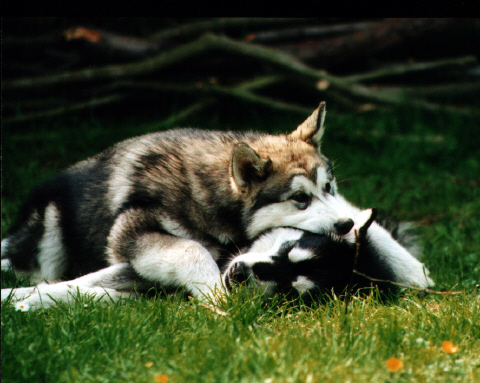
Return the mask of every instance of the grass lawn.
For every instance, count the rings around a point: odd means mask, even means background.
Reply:
[[[476,120],[450,116],[429,116],[403,109],[398,111],[343,115],[328,114],[322,151],[335,162],[340,191],[352,202],[362,207],[376,206],[380,212],[398,219],[415,221],[420,225],[424,259],[438,290],[462,291],[461,295],[419,297],[416,292],[407,292],[393,302],[381,302],[375,295],[353,299],[345,318],[343,301],[336,299],[309,307],[287,302],[280,297],[268,305],[263,305],[261,297],[241,290],[231,295],[222,308],[228,315],[222,316],[195,302],[160,294],[154,298],[98,304],[92,297],[79,297],[76,303],[30,313],[16,312],[9,303],[2,304],[1,382],[262,382],[480,382],[480,297],[477,286],[480,282],[480,127]],[[151,121],[118,121],[88,117],[24,126],[5,126],[2,133],[2,236],[6,233],[22,200],[32,187],[70,164],[94,154],[121,139],[154,130],[158,125]],[[202,117],[188,125],[216,129],[259,129],[271,132],[288,132],[301,122],[301,118],[280,116],[268,119],[264,114],[247,112],[244,116],[224,121],[219,117]],[[26,284],[2,272],[2,287]],[[398,371],[388,371],[386,363],[392,356],[404,363]],[[459,351],[450,354],[441,349],[443,341],[452,341]]]

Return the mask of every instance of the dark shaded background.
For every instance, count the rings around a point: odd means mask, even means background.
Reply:
[[[478,59],[480,51],[480,21],[476,19],[355,19],[330,18],[306,19],[207,18],[89,17],[2,18],[2,111],[4,122],[17,124],[74,113],[93,113],[97,116],[140,114],[165,121],[173,110],[180,120],[194,113],[210,114],[213,109],[224,117],[249,108],[261,113],[274,111],[303,115],[325,99],[334,110],[363,112],[378,108],[389,108],[403,103],[421,109],[435,112],[442,110],[464,114],[479,114],[480,74]],[[270,59],[255,57],[223,46],[198,52],[159,69],[149,70],[149,60],[166,57],[196,44],[207,34],[219,38],[226,38],[228,43],[248,47],[266,48],[271,56],[287,58],[285,65],[279,65]],[[264,99],[251,99],[238,94],[242,85],[253,80],[264,79],[277,76],[274,82],[255,87],[251,93]],[[336,81],[326,81],[292,69],[293,61],[317,72],[323,70]],[[72,81],[73,76],[85,72],[109,72],[93,80]],[[118,70],[133,64],[145,69],[137,73],[118,75]],[[33,85],[39,79],[58,79],[62,80]],[[374,77],[364,77],[367,72]]]

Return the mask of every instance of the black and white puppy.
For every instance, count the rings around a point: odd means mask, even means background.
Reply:
[[[381,257],[374,244],[369,242],[366,235],[368,229],[376,217],[376,209],[368,209],[359,213],[355,220],[355,227],[348,234],[341,236],[335,233],[317,234],[290,228],[278,228],[265,233],[256,240],[248,252],[233,258],[227,266],[223,275],[224,285],[230,288],[239,283],[244,283],[261,291],[266,297],[277,293],[282,293],[292,296],[301,296],[306,300],[326,292],[342,293],[350,283],[357,289],[368,286],[376,280],[399,282],[397,259],[386,259]],[[416,253],[416,243],[403,224],[393,224],[387,221],[393,237],[414,254]],[[379,283],[384,287],[392,287],[393,285]]]

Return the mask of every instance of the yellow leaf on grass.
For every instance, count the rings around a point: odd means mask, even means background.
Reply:
[[[448,354],[452,354],[457,352],[459,348],[452,343],[454,342],[448,341],[443,341],[442,344],[442,348],[444,352]]]
[[[151,361],[147,362],[143,365],[148,368],[152,367],[154,363],[152,362],[154,361]]]
[[[394,372],[394,371],[398,371],[404,367],[404,365],[403,361],[399,360],[398,358],[392,357],[386,361],[386,366],[388,370]]]
[[[155,382],[163,383],[167,383],[169,380],[168,375],[164,374],[158,374],[160,375],[155,375]]]

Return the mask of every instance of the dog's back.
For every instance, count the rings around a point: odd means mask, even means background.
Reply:
[[[255,233],[247,229],[256,210],[280,197],[271,191],[284,190],[290,181],[289,174],[297,163],[316,165],[316,149],[301,140],[282,135],[277,136],[257,133],[225,132],[190,129],[180,129],[159,133],[149,134],[124,141],[91,158],[77,164],[35,189],[27,200],[7,239],[2,242],[2,259],[8,259],[15,270],[29,273],[35,281],[71,278],[97,270],[113,263],[130,261],[135,251],[130,245],[136,241],[137,236],[150,232],[157,232],[197,241],[211,251],[214,258],[221,256],[217,249],[236,250],[247,245]],[[262,167],[267,168],[272,175],[270,183],[266,182],[267,175]],[[258,198],[262,190],[270,187],[267,197]],[[232,158],[236,152],[238,165],[232,170]],[[276,225],[274,219],[261,225]]]
[[[117,216],[127,209],[148,210],[151,214],[145,214],[146,225],[153,225],[157,229],[195,237],[202,237],[210,231],[202,221],[208,213],[215,217],[216,212],[200,212],[199,204],[206,206],[216,206],[224,211],[222,228],[239,225],[241,218],[223,194],[229,189],[228,165],[231,155],[231,150],[237,141],[256,139],[257,134],[210,132],[191,129],[184,129],[151,134],[124,141],[90,159],[80,162],[34,189],[21,208],[16,222],[11,228],[9,237],[2,241],[2,259],[9,259],[14,270],[30,272],[34,280],[54,280],[61,277],[72,278],[104,267],[110,262],[106,257],[107,238]],[[157,217],[152,218],[153,212],[160,210],[164,225],[160,227]],[[206,230],[201,233],[193,233],[198,225]],[[228,235],[235,239],[235,229],[231,229]],[[184,218],[178,223],[173,217]]]
[[[2,269],[7,267],[30,275],[35,282],[88,275],[57,286],[45,287],[27,299],[36,305],[42,301],[41,293],[64,299],[72,286],[131,290],[136,286],[185,287],[188,292],[198,298],[223,294],[219,260],[223,251],[229,253],[248,246],[262,233],[276,227],[288,227],[318,234],[334,233],[340,236],[349,235],[355,223],[353,218],[359,211],[338,193],[331,162],[319,152],[326,110],[323,102],[293,133],[282,135],[204,131],[193,129],[183,129],[137,137],[120,143],[92,158],[79,163],[36,189],[27,201],[9,237],[2,242]],[[424,286],[432,283],[419,263],[383,229],[373,222],[368,235],[368,241],[379,260],[390,264],[399,282]],[[32,290],[28,289],[23,292],[30,296]]]

